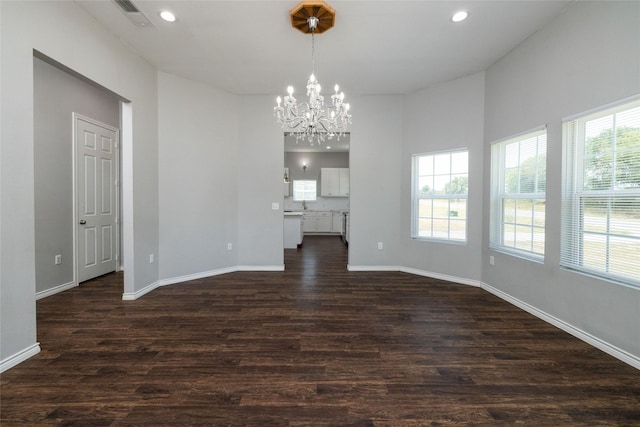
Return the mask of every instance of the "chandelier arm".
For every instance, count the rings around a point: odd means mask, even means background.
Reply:
[[[319,122],[319,124],[326,133],[331,133],[328,128],[327,128],[323,122]]]

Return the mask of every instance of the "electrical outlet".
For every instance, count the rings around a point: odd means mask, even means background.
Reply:
[[[57,254],[59,255],[55,255],[54,260],[54,264],[57,265],[61,264],[62,262],[62,258],[61,254]]]
[[[233,247],[232,243],[228,243],[227,246],[227,250],[230,251],[234,248]]]
[[[382,242],[378,242],[377,244],[377,248],[380,250],[384,249],[383,248],[383,244]]]
[[[279,210],[279,203],[275,202],[273,202],[272,205],[272,210],[276,211]]]
[[[494,256],[490,256],[489,259],[489,263],[491,266],[495,265],[495,260]]]
[[[149,255],[149,263],[152,264],[154,263],[154,255],[153,253]]]

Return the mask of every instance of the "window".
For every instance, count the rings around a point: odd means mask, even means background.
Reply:
[[[316,180],[293,180],[293,201],[316,201],[317,192],[316,188],[317,182]]]
[[[440,240],[456,242],[466,242],[466,229],[468,182],[468,150],[458,150],[456,151],[413,156],[412,238]]]
[[[609,279],[640,287],[640,181],[640,99],[570,120],[564,121],[564,184],[561,235],[561,265],[566,267]]]
[[[545,206],[546,174],[546,130],[539,130],[495,143],[492,147],[491,208],[491,226],[490,247],[497,250],[512,252],[528,258],[539,259],[544,256],[545,242]]]

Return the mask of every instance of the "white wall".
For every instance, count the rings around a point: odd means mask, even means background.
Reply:
[[[481,278],[480,254],[482,249],[482,191],[484,104],[484,73],[477,74],[442,84],[407,96],[405,102],[405,130],[402,159],[402,184],[401,219],[401,265],[424,272],[479,282]],[[411,193],[412,155],[456,149],[466,147],[469,151],[469,183],[467,217],[467,244],[436,243],[411,238]]]
[[[236,250],[227,251],[227,242],[237,249],[238,207],[237,175],[238,171],[238,97],[183,78],[160,72],[158,76],[159,162],[160,252],[158,259],[161,280],[167,280],[190,275],[201,275],[237,265]]]
[[[562,171],[562,118],[640,93],[640,2],[576,2],[553,22],[535,34],[488,70],[486,76],[484,175],[484,232],[482,258],[483,282],[526,304],[602,341],[640,358],[640,291],[567,271],[559,267],[560,245],[560,214]],[[546,243],[544,265],[489,250],[489,226],[490,142],[544,125],[548,126]],[[495,266],[487,266],[489,254],[495,255]]]
[[[73,258],[73,238],[75,225],[73,221],[73,130],[71,124],[72,113],[78,113],[116,128],[120,125],[119,100],[116,96],[79,79],[38,58],[34,58],[34,154],[35,226],[35,243],[36,291],[40,293],[68,284],[74,285]],[[62,255],[62,264],[54,265],[54,257],[58,254]]]
[[[4,2],[0,3],[1,34],[0,61],[2,68],[0,86],[1,94],[1,218],[1,312],[0,365],[7,368],[14,360],[37,350],[35,304],[34,169],[34,156],[33,49],[38,51],[131,101],[133,110],[133,178],[134,208],[133,229],[135,276],[131,278],[133,293],[158,280],[157,264],[148,264],[148,254],[158,252],[158,193],[157,100],[156,73],[150,65],[130,51],[73,2]]]

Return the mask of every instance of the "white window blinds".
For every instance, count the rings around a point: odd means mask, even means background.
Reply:
[[[564,122],[564,153],[565,169],[562,214],[562,236],[561,265],[601,277],[640,287],[640,100],[638,100]]]
[[[491,213],[491,224],[490,247],[494,249],[509,252],[515,252],[519,255],[530,258],[541,258],[544,254],[545,242],[546,190],[546,163],[547,141],[546,128],[495,143],[492,148]]]

